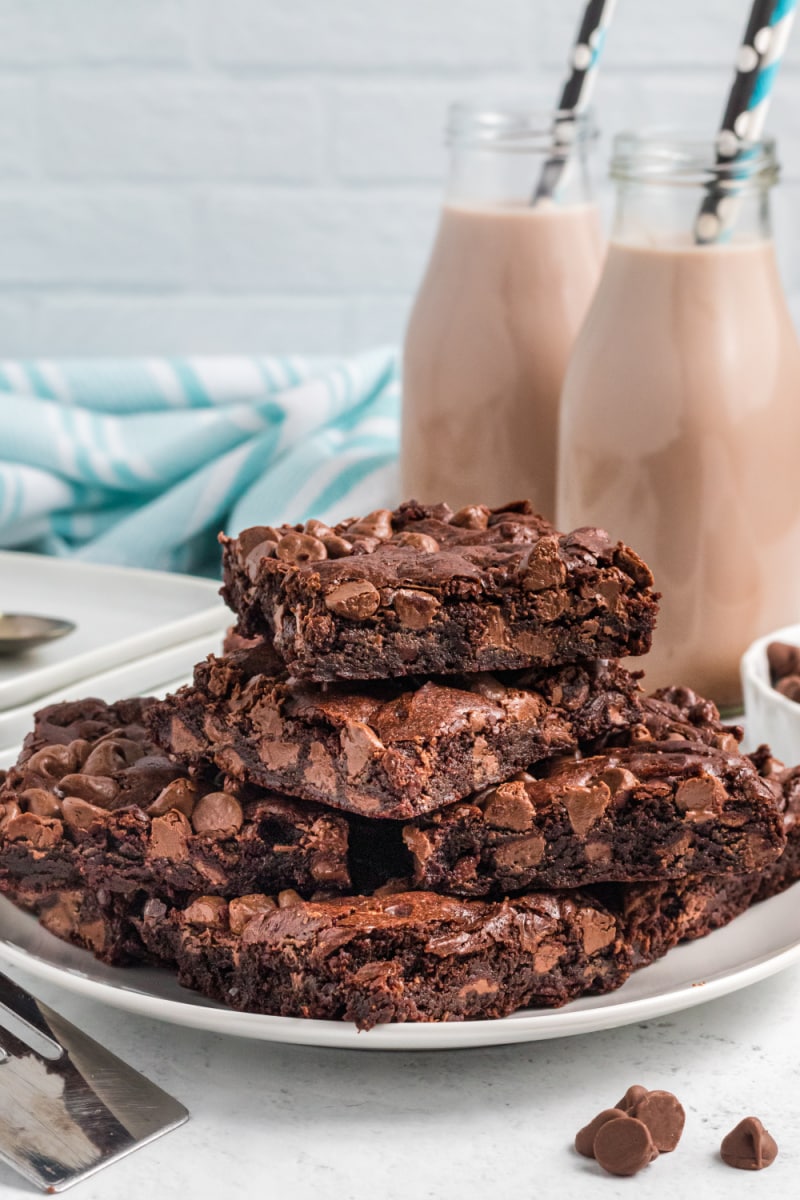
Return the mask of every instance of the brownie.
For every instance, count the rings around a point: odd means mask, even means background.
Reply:
[[[785,842],[781,812],[774,794],[748,759],[703,743],[671,741],[666,743],[645,742],[579,760],[567,759],[544,764],[538,778],[527,773],[405,825],[402,835],[414,859],[414,886],[465,896],[495,895],[541,887],[577,887],[596,882],[671,879],[691,875],[758,871],[778,859]]]
[[[141,888],[175,902],[194,893],[220,891],[232,897],[247,891],[293,888],[308,896],[322,889],[341,892],[351,886],[348,858],[348,824],[344,817],[315,805],[255,789],[224,790],[216,772],[187,777],[187,772],[146,739],[140,719],[153,700],[138,705],[132,726],[117,724],[127,710],[87,700],[85,718],[70,704],[68,714],[52,707],[39,716],[17,764],[9,771],[0,791],[0,889],[11,894],[23,887],[27,897],[86,885],[129,896]],[[54,731],[74,730],[76,725],[91,736],[42,744]]]
[[[723,723],[717,708],[713,703],[687,687],[674,686],[660,689],[640,699],[641,716],[639,721],[627,727],[620,727],[595,743],[597,750],[606,745],[632,745],[647,742],[669,743],[702,742],[721,750],[736,752],[744,734],[742,726]]]
[[[194,683],[150,707],[147,721],[156,741],[184,763],[202,767],[212,763],[236,779],[372,817],[407,818],[447,805],[542,759],[576,749],[579,744],[640,720],[637,678],[614,663],[571,665],[509,675],[443,676],[431,681],[409,676],[390,681],[312,685],[275,674],[270,652],[261,647],[220,658],[210,657],[195,668]]]
[[[268,636],[293,676],[318,681],[497,671],[644,654],[649,649],[657,608],[650,570],[634,552],[593,527],[560,535],[524,501],[493,510],[476,504],[453,513],[447,505],[423,506],[412,501],[394,511],[382,510],[329,527],[316,520],[293,526],[249,528],[234,538],[222,537],[224,576],[222,594],[237,616],[241,636]]]

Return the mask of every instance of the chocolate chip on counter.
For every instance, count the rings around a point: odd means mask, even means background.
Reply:
[[[758,1170],[771,1166],[778,1154],[777,1144],[758,1118],[748,1117],[739,1122],[735,1128],[726,1135],[721,1144],[720,1154],[724,1162],[731,1167],[749,1170]]]
[[[310,562],[322,561],[327,558],[327,549],[321,540],[308,534],[292,532],[283,536],[277,544],[276,553],[278,558],[293,565],[303,565]]]
[[[487,530],[490,514],[490,509],[483,505],[470,505],[462,508],[453,514],[449,523],[455,526],[480,531]]]
[[[616,1106],[624,1112],[629,1114],[640,1100],[644,1099],[648,1093],[647,1089],[640,1085],[631,1085]]]
[[[675,1095],[665,1090],[651,1090],[634,1104],[631,1110],[631,1115],[645,1124],[649,1130],[654,1143],[659,1152],[672,1152],[678,1144],[685,1125],[685,1111]]]
[[[634,1175],[659,1156],[649,1130],[645,1124],[637,1119],[627,1115],[623,1115],[609,1120],[601,1125],[596,1134],[593,1145],[594,1156],[601,1167],[611,1174],[622,1176]]]
[[[577,1152],[588,1158],[594,1158],[594,1143],[595,1137],[600,1127],[609,1121],[621,1117],[625,1117],[626,1113],[621,1108],[610,1108],[602,1111],[576,1134],[574,1145]]]
[[[180,811],[187,817],[191,817],[196,802],[199,794],[199,786],[195,781],[184,778],[179,778],[166,785],[146,810],[149,816],[161,816],[172,809]]]
[[[213,792],[205,795],[198,800],[191,815],[192,826],[197,834],[229,831],[238,832],[244,822],[244,815],[239,801],[227,792]]]
[[[343,583],[332,589],[325,597],[325,604],[329,611],[351,620],[363,620],[373,615],[380,605],[380,592],[367,580],[354,580]]]
[[[427,534],[410,531],[404,531],[392,538],[392,545],[407,547],[418,550],[422,553],[434,553],[439,551],[440,547],[436,539]]]

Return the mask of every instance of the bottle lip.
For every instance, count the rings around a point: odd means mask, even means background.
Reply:
[[[456,102],[449,107],[446,129],[446,143],[451,146],[524,153],[536,152],[547,153],[554,148],[556,131],[560,145],[577,144],[584,146],[595,141],[598,136],[593,110],[589,108],[578,114],[568,110],[532,108],[524,103],[490,103]]]
[[[667,127],[637,131],[624,131],[614,136],[610,166],[610,177],[618,181],[675,186],[710,186],[741,192],[746,187],[768,188],[777,181],[779,174],[776,140],[769,135],[754,141],[746,141],[724,134],[714,138],[703,138]]]

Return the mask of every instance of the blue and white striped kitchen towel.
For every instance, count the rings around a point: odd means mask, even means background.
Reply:
[[[330,521],[396,503],[399,385],[396,353],[389,349],[369,352],[346,360],[254,357],[0,363],[0,547],[36,550],[88,561],[211,573],[218,572],[217,530],[235,531],[250,524],[304,520],[311,516]]]

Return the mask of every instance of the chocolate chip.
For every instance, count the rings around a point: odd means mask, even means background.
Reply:
[[[109,738],[98,743],[88,756],[83,764],[82,773],[88,775],[111,775],[122,770],[134,763],[144,755],[145,749],[141,744],[130,739],[118,738]]]
[[[329,611],[351,620],[364,620],[373,615],[380,605],[380,594],[373,584],[365,580],[354,580],[343,583],[332,589],[325,597],[325,604]]]
[[[439,551],[440,547],[436,539],[429,535],[422,533],[410,531],[404,531],[392,538],[392,545],[407,547],[418,550],[422,553],[434,553]]]
[[[325,523],[317,519],[313,519],[306,520],[303,531],[323,541],[327,537],[333,535],[333,530]]]
[[[185,860],[188,856],[188,839],[192,831],[191,825],[185,816],[179,811],[173,809],[165,814],[152,820],[150,836],[150,849],[153,857],[162,858],[175,862]]]
[[[88,743],[81,741],[77,741],[64,745],[50,745],[42,748],[31,756],[24,764],[25,770],[41,776],[46,779],[57,781],[65,774],[75,771],[83,762]]]
[[[37,816],[46,817],[59,817],[61,810],[59,800],[53,793],[41,788],[32,788],[24,791],[20,794],[20,798],[23,802],[27,811]]]
[[[277,905],[273,898],[261,894],[250,894],[231,900],[228,906],[228,918],[231,931],[235,933],[241,933],[244,928],[254,917],[276,909]]]
[[[191,818],[193,827],[196,833],[201,834],[205,833],[238,832],[244,822],[244,815],[240,804],[235,797],[225,792],[213,792],[202,796],[196,803]]]
[[[630,1113],[640,1101],[644,1099],[648,1094],[648,1090],[640,1085],[632,1085],[627,1090],[621,1100],[617,1103],[616,1107],[626,1113]]]
[[[600,1126],[595,1137],[593,1146],[595,1160],[609,1173],[620,1176],[632,1176],[645,1167],[659,1155],[653,1142],[650,1132],[644,1123],[630,1116],[622,1116],[609,1120]]]
[[[490,515],[490,511],[485,505],[470,505],[462,508],[453,514],[449,523],[458,527],[481,531],[487,529]]]
[[[277,896],[278,907],[282,909],[303,903],[302,898],[296,890],[292,889],[284,889]]]
[[[611,791],[605,783],[599,782],[589,787],[573,787],[565,789],[560,797],[566,809],[571,826],[577,836],[583,838],[604,813],[611,800]]]
[[[782,642],[771,642],[767,648],[767,658],[771,676],[773,683],[787,676],[800,675],[800,647]]]
[[[107,815],[106,810],[77,797],[67,796],[62,801],[62,813],[64,822],[74,829],[87,830],[96,824],[105,822]]]
[[[224,898],[217,896],[201,896],[188,905],[183,914],[184,919],[187,923],[219,928],[225,928],[228,922],[228,903]]]
[[[348,527],[346,531],[349,538],[356,536],[372,537],[384,542],[393,536],[392,511],[384,508],[372,512]]]
[[[700,775],[683,780],[677,788],[675,799],[676,807],[691,821],[703,821],[712,819],[721,813],[727,800],[727,792],[722,782],[717,777],[703,771]]]
[[[490,793],[483,806],[483,815],[485,823],[492,828],[521,832],[532,827],[535,815],[535,809],[523,783],[508,783],[499,786]]]
[[[602,1111],[576,1134],[574,1144],[578,1153],[589,1158],[594,1158],[594,1143],[595,1137],[600,1127],[609,1121],[627,1115],[620,1108],[610,1108]]]
[[[277,550],[277,540],[268,539],[257,543],[246,556],[244,562],[245,571],[252,582],[256,582],[260,571],[261,563],[265,560],[276,556]]]
[[[401,625],[406,628],[417,630],[426,628],[433,620],[440,607],[440,601],[435,597],[425,592],[409,589],[399,589],[394,595],[392,603]]]
[[[345,756],[347,777],[353,778],[359,775],[367,764],[384,752],[385,746],[370,727],[361,721],[346,721],[340,733],[340,742]]]
[[[321,540],[308,534],[292,532],[283,536],[277,544],[276,553],[278,558],[293,565],[303,565],[310,562],[322,561],[327,558],[327,549]]]
[[[59,783],[59,791],[64,795],[74,796],[104,809],[110,808],[119,793],[119,786],[114,779],[101,775],[97,776],[80,773],[74,773],[63,777]]]
[[[614,556],[614,563],[639,586],[648,587],[652,586],[654,582],[652,573],[647,565],[633,550],[626,546],[620,544]]]
[[[578,551],[590,556],[595,560],[601,557],[608,549],[611,543],[608,533],[603,529],[595,527],[581,527],[566,535],[563,540],[566,547],[572,552]]]
[[[63,834],[62,821],[39,816],[32,813],[20,813],[5,821],[3,828],[3,834],[9,841],[24,840],[28,842],[36,849],[46,849],[52,847],[60,841]]]
[[[566,567],[560,557],[558,538],[554,535],[547,535],[540,538],[533,548],[528,559],[522,579],[523,590],[535,592],[562,585],[566,578]]]
[[[173,809],[180,811],[187,817],[191,817],[200,790],[198,785],[195,781],[184,778],[180,778],[172,781],[163,788],[146,810],[149,816],[161,816]]]
[[[720,1154],[724,1162],[731,1167],[749,1170],[758,1170],[770,1166],[778,1155],[778,1148],[776,1142],[756,1117],[746,1117],[733,1130],[726,1135],[721,1144]]]
[[[323,536],[322,541],[326,548],[329,558],[333,559],[337,559],[351,555],[353,550],[353,546],[351,542],[337,535]]]
[[[276,545],[281,536],[273,527],[265,526],[255,526],[244,530],[239,534],[237,540],[240,553],[247,556],[264,542],[271,542]]]
[[[631,1110],[631,1115],[645,1124],[649,1130],[654,1143],[659,1152],[672,1152],[680,1140],[685,1124],[685,1111],[675,1095],[663,1090],[651,1090],[636,1102]]]

